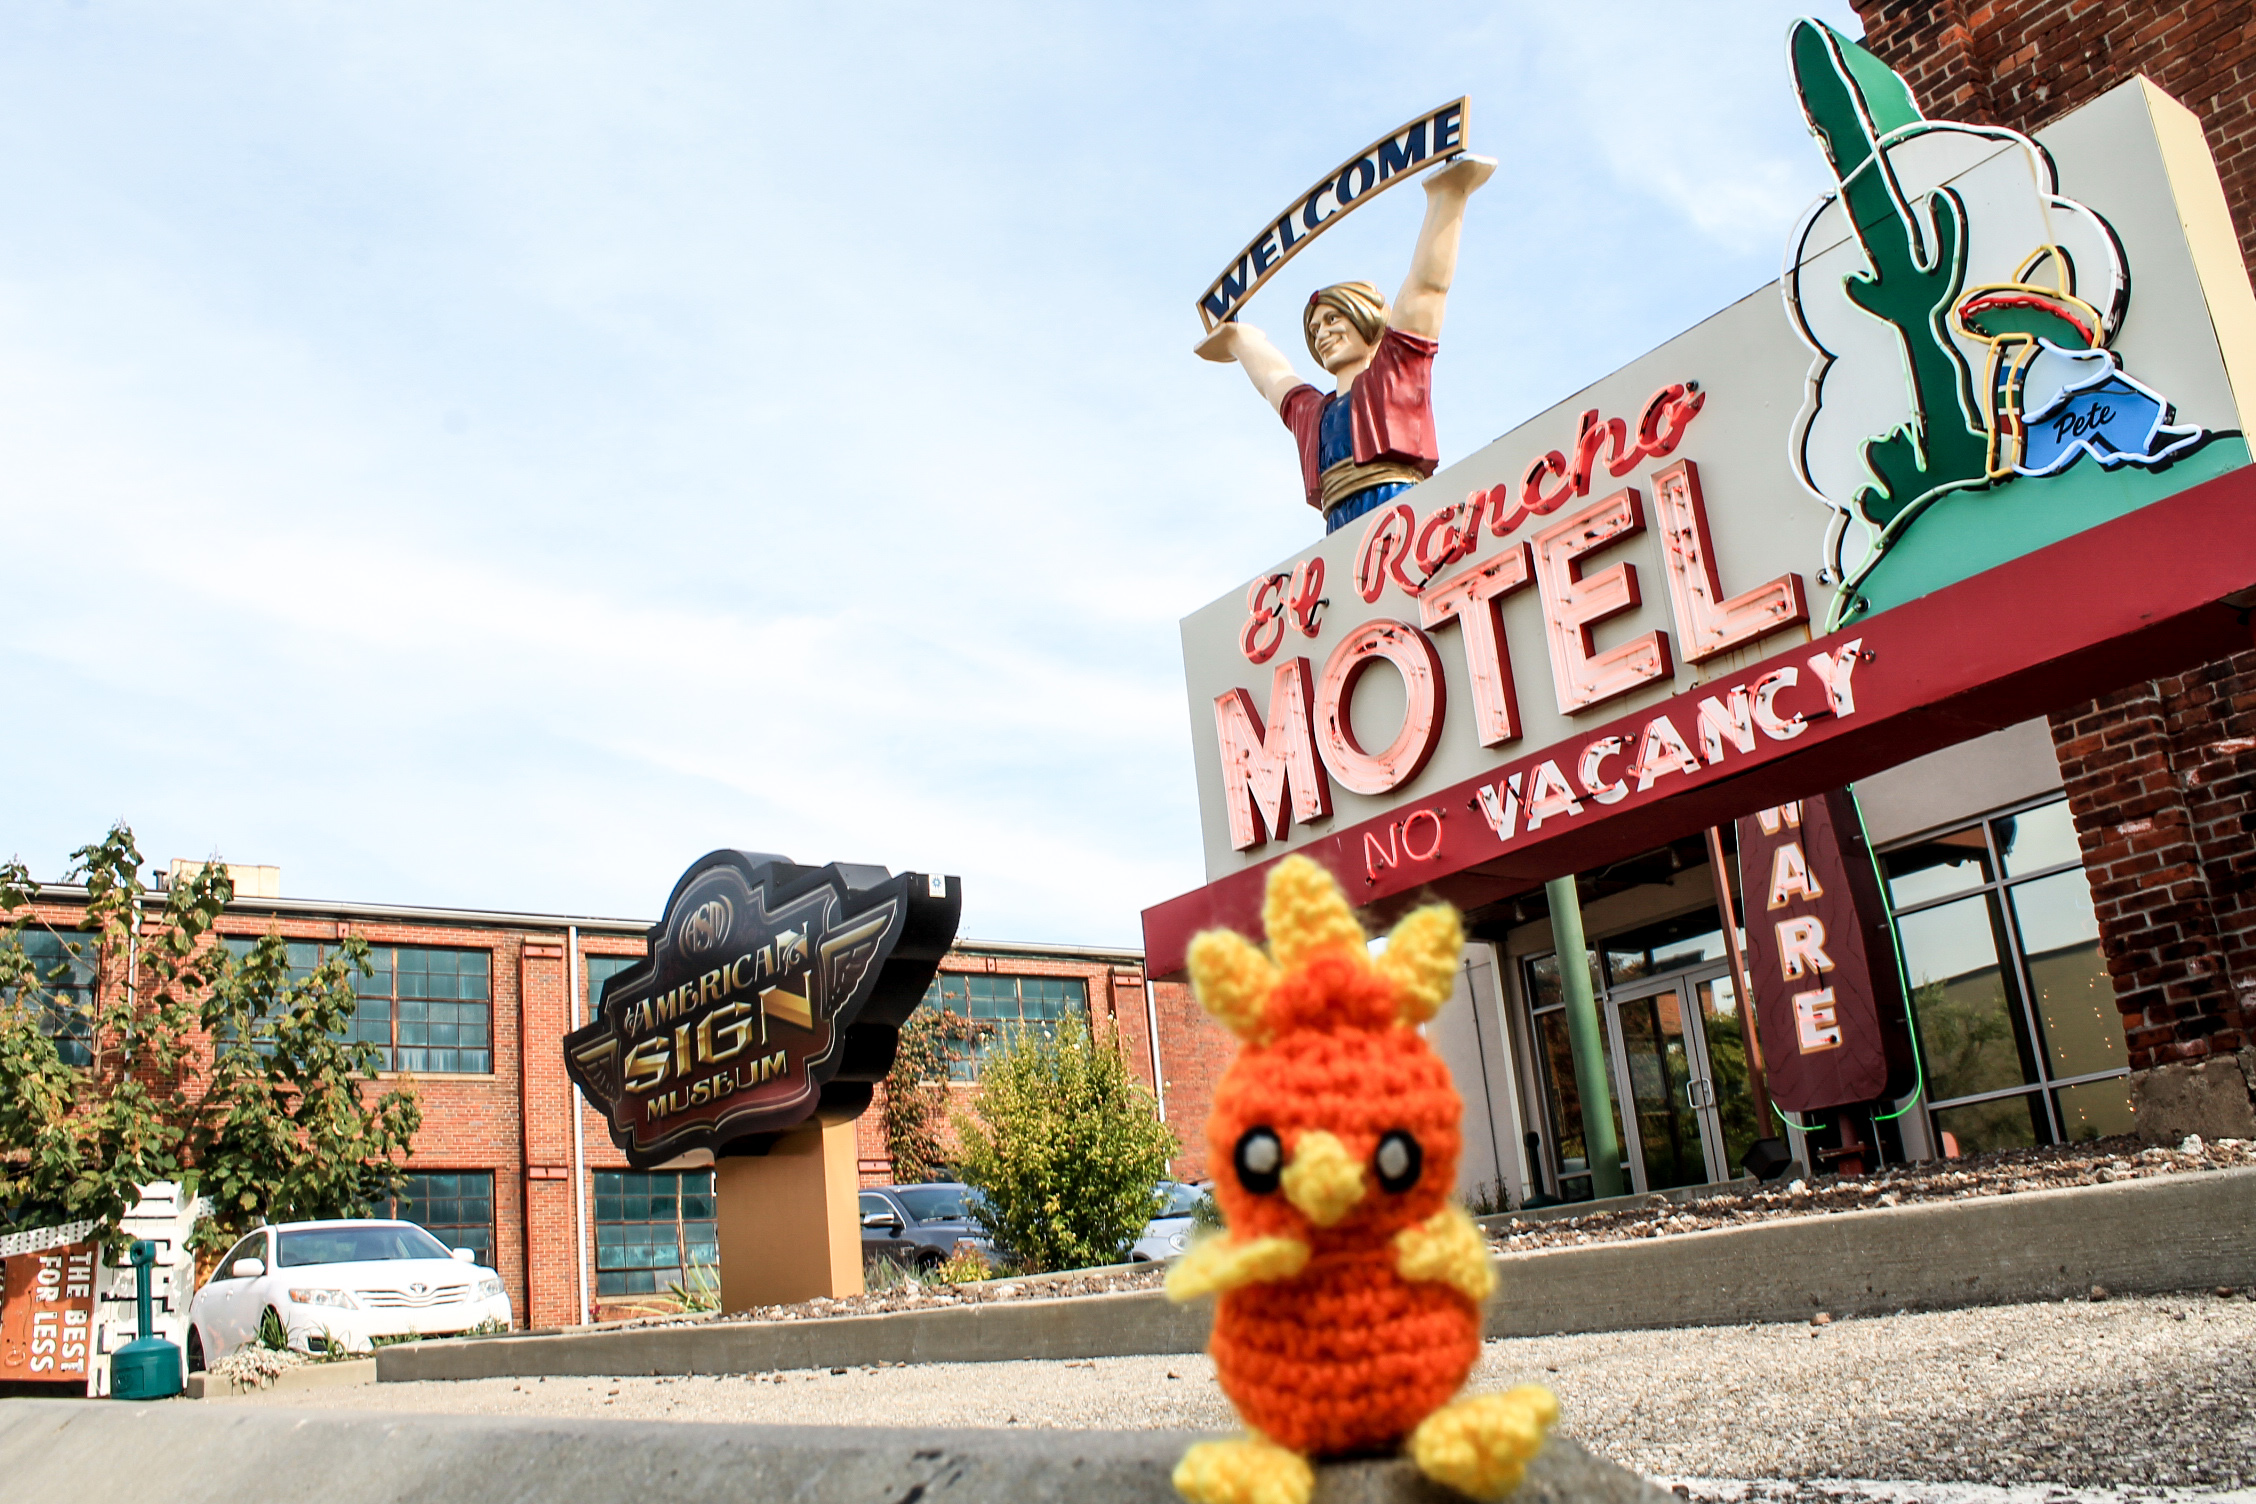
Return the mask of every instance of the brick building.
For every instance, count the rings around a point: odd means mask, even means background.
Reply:
[[[928,1002],[988,1026],[991,1033],[953,1062],[950,1087],[952,1109],[967,1104],[973,1092],[980,1056],[1006,1047],[1019,1032],[1044,1029],[1070,1016],[1088,1022],[1100,1038],[1115,1036],[1134,1076],[1157,1097],[1162,1115],[1176,1133],[1181,1147],[1169,1166],[1175,1178],[1196,1181],[1207,1177],[1203,1124],[1213,1087],[1235,1044],[1199,1007],[1181,982],[1146,982],[1141,951],[958,940],[928,993]],[[883,1088],[856,1126],[863,1184],[883,1184],[893,1180],[893,1164],[883,1142]]]
[[[1925,1078],[1877,1127],[1886,1157],[1928,1158],[2136,1131],[2151,1140],[2256,1132],[2256,702],[2256,649],[2161,679],[2140,682],[1859,780],[1855,789],[1883,869],[1914,1004]],[[2196,113],[2215,158],[2244,261],[2256,251],[2256,5],[2108,0],[1858,0],[1867,47],[1906,78],[1926,117],[2036,132],[2141,74]],[[1739,891],[1734,857],[1719,874],[1696,839],[1578,875],[1626,1185],[1639,1193],[1728,1177],[1755,1133],[1719,888]],[[1592,1195],[1556,956],[1542,903],[1514,900],[1469,914],[1474,939],[1497,963],[1440,1043],[1468,1088],[1470,1160],[1478,1157],[1485,1110],[1496,1178],[1510,1194]],[[1825,1147],[1788,1130],[1798,1157]]]
[[[2050,714],[2049,727],[2088,876],[2137,1094],[2165,1112],[2206,1120],[2246,1119],[2256,1063],[2250,1040],[2256,1023],[2256,648],[2164,679],[2140,682]],[[1906,77],[1930,116],[2034,131],[2128,79],[2143,75],[2197,114],[2216,162],[2245,262],[2256,250],[2256,5],[2238,0],[1856,0],[1870,49]]]
[[[642,957],[650,921],[325,902],[280,897],[274,868],[236,868],[243,890],[216,927],[223,942],[240,948],[271,931],[290,941],[292,965],[309,969],[339,940],[355,934],[371,945],[377,974],[360,980],[353,1036],[377,1046],[388,1079],[411,1079],[424,1111],[401,1193],[378,1213],[421,1221],[452,1246],[470,1247],[502,1275],[521,1325],[554,1327],[664,1304],[688,1265],[717,1259],[710,1160],[636,1173],[566,1077],[561,1042],[610,977]],[[1152,1088],[1188,1147],[1175,1172],[1194,1178],[1204,1167],[1200,1131],[1207,1086],[1228,1038],[1205,1020],[1179,984],[1146,985],[1140,952],[963,941],[945,961],[933,995],[997,1026],[990,1048],[1016,1033],[1074,1016],[1117,1038],[1136,1079]],[[861,1119],[863,1183],[888,1182],[892,1168],[874,1110]],[[71,888],[46,888],[37,909],[47,923],[67,933],[78,917]],[[30,927],[23,941],[43,965],[69,964],[55,933]],[[968,1096],[979,1062],[958,1062],[959,1091]]]

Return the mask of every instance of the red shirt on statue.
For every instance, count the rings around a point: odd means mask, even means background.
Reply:
[[[1364,466],[1384,465],[1397,473],[1371,475],[1369,485],[1411,479],[1399,471],[1410,470],[1420,479],[1431,475],[1438,462],[1438,446],[1430,396],[1430,372],[1438,341],[1391,327],[1385,329],[1369,366],[1356,378],[1347,395],[1350,410],[1352,451],[1345,455],[1325,455],[1322,441],[1323,413],[1335,397],[1303,382],[1284,396],[1278,412],[1298,442],[1307,503],[1321,512],[1354,494],[1343,490],[1326,501],[1324,473],[1342,463]]]

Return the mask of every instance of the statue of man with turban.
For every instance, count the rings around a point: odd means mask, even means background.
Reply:
[[[1465,202],[1495,172],[1495,160],[1466,155],[1432,172],[1423,183],[1429,200],[1408,273],[1391,309],[1378,289],[1365,281],[1336,284],[1313,293],[1303,314],[1304,334],[1313,357],[1335,379],[1336,390],[1328,396],[1298,377],[1287,357],[1258,329],[1237,321],[1220,323],[1197,348],[1204,358],[1220,362],[1237,361],[1298,441],[1306,498],[1333,532],[1433,473],[1439,459],[1430,395],[1430,372],[1457,259]]]

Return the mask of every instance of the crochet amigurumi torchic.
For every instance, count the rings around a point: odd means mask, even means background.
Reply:
[[[1242,1042],[1216,1090],[1206,1130],[1226,1232],[1194,1247],[1167,1277],[1173,1300],[1219,1294],[1210,1348],[1220,1384],[1249,1428],[1246,1438],[1193,1445],[1174,1472],[1175,1488],[1196,1504],[1307,1504],[1315,1485],[1310,1458],[1364,1455],[1403,1448],[1426,1476],[1479,1499],[1498,1499],[1514,1490],[1558,1412],[1554,1396],[1536,1385],[1451,1402],[1480,1352],[1480,1306],[1495,1285],[1485,1241],[1454,1197],[1462,1106],[1446,1066],[1417,1029],[1452,993],[1464,936],[1457,913],[1442,905],[1405,916],[1376,958],[1338,885],[1315,863],[1295,855],[1272,871],[1263,908],[1269,953],[1230,931],[1201,933],[1187,959],[1200,1003]]]

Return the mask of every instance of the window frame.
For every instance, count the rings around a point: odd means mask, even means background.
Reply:
[[[422,1228],[451,1250],[458,1246],[472,1247],[479,1255],[479,1264],[498,1270],[498,1210],[495,1199],[495,1173],[490,1169],[415,1169],[407,1172],[408,1181],[427,1180],[441,1176],[482,1177],[485,1182],[486,1223],[482,1224],[487,1246],[481,1251],[468,1244],[457,1244],[441,1233],[441,1229],[477,1229],[481,1224],[458,1221],[433,1224],[408,1210],[423,1204],[407,1196],[408,1185],[404,1184],[384,1198],[384,1219],[411,1223]],[[459,1191],[455,1196],[441,1199],[460,1202],[477,1199],[461,1195]]]
[[[451,946],[368,940],[371,954],[391,953],[389,967],[379,967],[373,976],[362,976],[356,968],[348,976],[355,1000],[355,1009],[344,1042],[364,1042],[359,1030],[364,1020],[360,1010],[364,1004],[388,1001],[386,1041],[366,1039],[378,1052],[377,1074],[387,1076],[493,1077],[496,1071],[494,946]],[[407,1001],[453,1003],[482,1002],[485,1012],[483,1049],[465,1049],[461,1046],[401,1045],[399,958],[401,952],[475,954],[485,957],[486,996],[483,1000],[411,998]],[[398,1064],[402,1048],[422,1051],[426,1057],[443,1052],[484,1056],[483,1068],[463,1070],[426,1065],[409,1071]],[[281,935],[287,945],[312,947],[313,966],[300,966],[294,957],[287,964],[291,982],[298,983],[336,953],[336,939]],[[220,941],[237,959],[266,935],[225,934]],[[379,978],[389,978],[389,998],[361,990]]]
[[[946,1040],[949,1084],[975,1084],[987,1059],[1011,1049],[1017,1038],[1031,1028],[1052,1027],[1077,1017],[1083,1028],[1093,1030],[1093,1005],[1089,979],[1085,975],[1010,971],[955,971],[937,970],[919,1006],[947,1008],[946,985],[952,978],[963,984],[961,1017],[990,1029],[985,1038],[973,1040]],[[1010,982],[1016,1018],[981,1018],[971,1012],[973,985],[983,981]],[[1054,1018],[1028,1018],[1025,982],[1056,984],[1069,990]],[[1070,989],[1078,989],[1078,1000],[1071,995]]]
[[[718,1279],[717,1175],[713,1168],[669,1171],[601,1170],[594,1172],[592,1217],[595,1297],[598,1302],[623,1303],[667,1299],[667,1267],[642,1265],[603,1268],[604,1228],[653,1228],[669,1225],[657,1220],[605,1219],[600,1212],[605,1197],[639,1195],[647,1199],[648,1192],[628,1192],[625,1181],[631,1176],[647,1181],[669,1177],[674,1183],[672,1223],[677,1262],[669,1268],[675,1282],[687,1284],[692,1266],[706,1267]],[[692,1219],[683,1213],[689,1193],[682,1183],[690,1176],[706,1177],[702,1193],[713,1206],[715,1217]],[[605,1289],[605,1280],[644,1274],[652,1276],[651,1290]],[[713,1244],[690,1238],[691,1226],[714,1228]],[[709,1247],[715,1251],[710,1262],[694,1256],[696,1250]],[[615,1181],[615,1189],[605,1190],[606,1179]]]
[[[52,1041],[63,1064],[80,1069],[92,1067],[96,994],[99,983],[99,937],[94,931],[60,930],[32,916],[15,935],[37,978],[38,995],[30,1004],[40,1015],[43,1033]],[[41,950],[56,947],[55,955],[34,954],[35,945]],[[67,977],[58,981],[55,974],[67,968]],[[11,993],[0,1000],[14,1000]]]
[[[2002,938],[2001,963],[2007,994],[2034,1070],[2034,1078],[2015,1085],[1941,1099],[1926,1094],[1922,1103],[1932,1144],[1940,1155],[1942,1130],[1934,1123],[1935,1112],[2032,1095],[2040,1099],[2051,1145],[2066,1142],[2056,1094],[2067,1088],[2126,1077],[2130,1066],[2073,1075],[2052,1075],[2049,1041],[2033,991],[2019,912],[2012,904],[2012,890],[2072,871],[2089,877],[2079,851],[2076,859],[2021,871],[2009,871],[1995,825],[2039,810],[2069,804],[2064,790],[2019,801],[1959,822],[1896,841],[1878,849],[1884,895],[1904,972],[1907,1010],[1921,1054],[1922,1084],[1927,1087],[1924,1039],[1918,1036],[1916,989],[1910,987],[1908,957],[1903,954],[1901,919],[1975,898],[1984,900],[1992,917],[1993,936]],[[1903,905],[1896,904],[1886,869],[1887,858],[1971,829],[1979,829],[1988,876],[1963,888]]]

